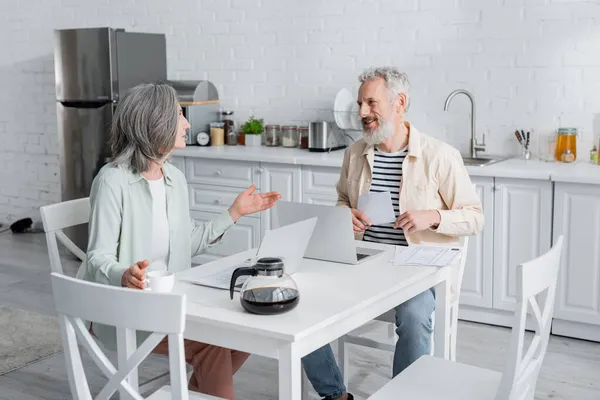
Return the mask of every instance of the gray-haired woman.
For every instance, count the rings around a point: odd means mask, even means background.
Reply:
[[[275,192],[256,194],[254,185],[239,194],[229,209],[209,222],[197,223],[190,219],[187,185],[184,175],[166,160],[172,150],[184,148],[186,132],[190,125],[183,115],[174,89],[166,84],[143,84],[130,89],[117,106],[113,122],[110,141],[111,155],[110,162],[101,169],[94,180],[90,196],[91,211],[85,280],[138,289],[144,289],[145,271],[165,269],[177,271],[191,267],[191,258],[210,246],[219,242],[222,236],[241,216],[265,210],[273,206],[281,196]],[[189,384],[189,389],[229,399],[234,399],[233,375],[247,359],[248,354],[192,341],[185,341],[186,361],[193,365],[194,373]],[[113,328],[93,323],[92,332],[109,348],[116,348],[115,332]],[[168,353],[166,340],[154,350],[159,353]],[[138,343],[145,339],[146,334],[138,334]]]

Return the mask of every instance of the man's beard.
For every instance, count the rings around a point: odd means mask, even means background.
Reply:
[[[363,138],[367,144],[371,145],[375,145],[379,144],[388,138],[393,136],[394,132],[394,126],[391,120],[387,119],[380,118],[376,118],[377,122],[377,127],[371,131],[366,129],[364,123],[364,118],[363,121]]]

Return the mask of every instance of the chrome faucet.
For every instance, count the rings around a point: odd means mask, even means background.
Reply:
[[[471,103],[471,130],[470,153],[470,158],[477,158],[477,152],[480,151],[486,152],[485,137],[485,133],[483,134],[483,138],[482,143],[478,143],[475,133],[476,132],[475,115],[476,110],[474,97],[470,92],[464,89],[459,89],[450,93],[445,102],[444,107],[444,111],[447,111],[450,103],[453,98],[458,94],[462,94],[466,95],[469,99]]]

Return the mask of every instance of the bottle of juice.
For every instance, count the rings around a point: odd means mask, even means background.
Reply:
[[[562,161],[562,156],[566,150],[570,150],[576,160],[577,154],[577,142],[578,132],[577,128],[558,128],[555,156],[556,161]]]

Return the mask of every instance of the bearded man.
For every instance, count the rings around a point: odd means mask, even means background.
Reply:
[[[363,127],[363,137],[346,150],[337,189],[339,206],[351,208],[354,232],[357,239],[399,246],[424,243],[457,244],[460,236],[476,235],[482,230],[484,221],[481,204],[465,168],[460,153],[450,145],[423,133],[404,118],[409,105],[409,84],[407,75],[390,66],[365,70],[359,77],[360,87],[357,100]],[[432,288],[396,307],[396,331],[398,335],[393,363],[394,377],[423,355],[430,354],[432,331],[432,314],[435,308],[435,292]],[[353,396],[347,392],[329,344],[304,357],[303,366],[315,390],[325,399],[353,400]],[[389,190],[396,217],[395,223],[372,225],[368,217],[356,209],[359,195]]]

